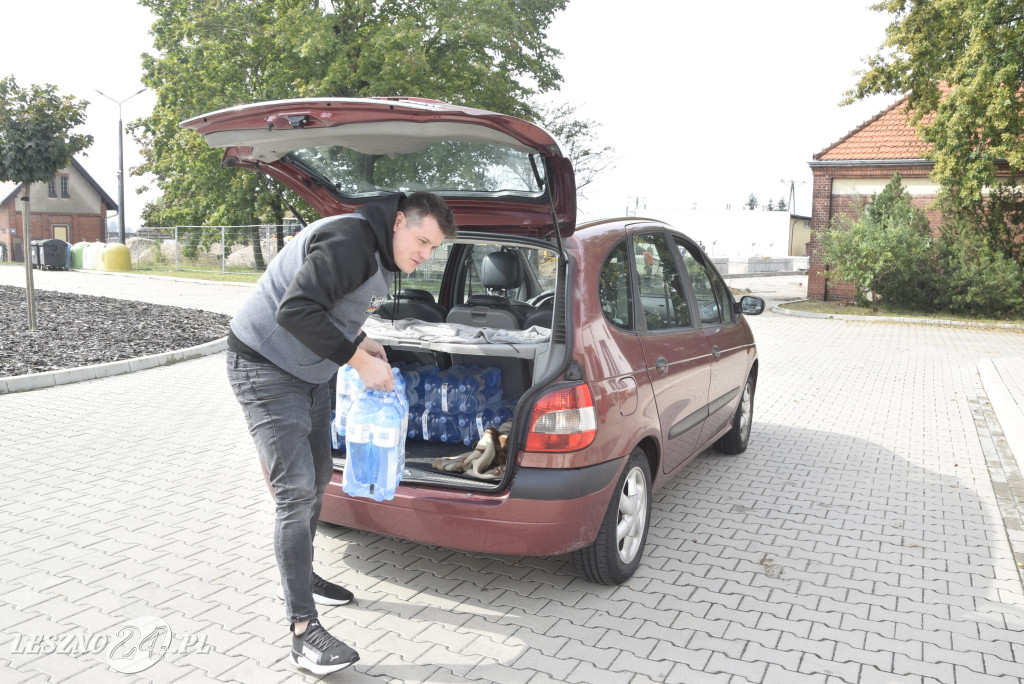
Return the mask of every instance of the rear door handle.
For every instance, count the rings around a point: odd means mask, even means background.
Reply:
[[[667,373],[668,365],[668,360],[664,357],[658,357],[656,361],[656,368],[659,373],[663,374]]]

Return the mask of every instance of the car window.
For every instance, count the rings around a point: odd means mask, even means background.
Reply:
[[[452,245],[449,241],[445,241],[431,253],[430,257],[419,265],[411,274],[401,274],[401,289],[421,289],[430,292],[433,296],[435,302],[439,300],[439,296],[442,278]]]
[[[625,240],[617,244],[610,252],[603,264],[599,276],[599,298],[601,309],[606,319],[616,327],[627,330],[633,330],[633,299],[629,276],[629,254]]]
[[[696,246],[688,245],[679,239],[674,239],[685,268],[689,276],[697,301],[700,316],[702,324],[716,324],[733,320],[731,303],[732,299],[724,283],[713,270],[707,267],[704,254]]]
[[[557,269],[556,253],[527,247],[511,247],[507,245],[491,244],[474,244],[471,248],[469,264],[469,271],[465,280],[464,293],[465,297],[475,294],[491,294],[481,283],[481,269],[484,258],[489,254],[504,251],[515,255],[523,270],[523,280],[519,286],[505,291],[504,296],[513,301],[525,301],[539,292],[554,288]]]
[[[722,322],[729,323],[735,320],[735,310],[733,297],[728,287],[724,282],[716,271],[705,264],[705,269],[712,282],[718,304],[722,317]]]
[[[633,239],[634,253],[640,278],[640,293],[647,330],[652,331],[693,326],[685,293],[672,251],[664,233],[637,233]]]

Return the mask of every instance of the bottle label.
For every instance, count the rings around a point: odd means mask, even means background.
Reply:
[[[358,422],[356,423],[349,423],[346,427],[346,435],[349,441],[359,443],[365,443],[370,442],[373,434],[373,425],[365,423]]]
[[[441,386],[441,410],[446,413],[450,412],[449,411],[448,404],[448,384],[444,382]]]
[[[373,442],[375,446],[386,448],[393,448],[398,446],[400,427],[378,427],[373,428]]]

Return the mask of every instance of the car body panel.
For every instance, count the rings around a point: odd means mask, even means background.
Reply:
[[[515,497],[516,485],[499,495],[428,488],[399,484],[393,500],[382,502],[349,496],[341,490],[342,473],[335,473],[324,494],[321,520],[382,534],[445,547],[475,552],[509,555],[557,555],[581,548],[592,542],[625,462],[621,458],[600,474],[611,479],[601,490],[577,497],[567,495],[558,501]],[[570,492],[579,488],[579,474],[570,470],[552,470],[549,476],[561,478],[565,491]]]

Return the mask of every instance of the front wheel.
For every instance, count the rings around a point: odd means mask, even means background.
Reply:
[[[729,455],[736,455],[746,450],[749,440],[752,423],[754,396],[755,386],[753,376],[749,376],[744,386],[739,406],[737,408],[730,431],[714,443],[714,448],[721,453]]]
[[[651,478],[647,457],[641,449],[637,448],[632,451],[604,517],[596,539],[592,545],[571,553],[578,572],[590,581],[602,584],[621,584],[630,578],[638,567],[642,557],[650,524],[651,502]]]

